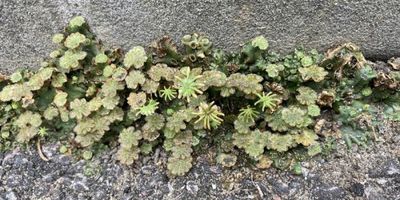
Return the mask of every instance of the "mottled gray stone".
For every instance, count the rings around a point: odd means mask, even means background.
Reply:
[[[311,171],[302,175],[296,175],[289,171],[282,171],[274,169],[256,170],[251,165],[241,164],[232,168],[224,168],[210,159],[209,154],[199,154],[194,158],[193,167],[184,177],[169,177],[166,171],[167,154],[159,148],[159,155],[151,154],[149,159],[143,156],[131,166],[120,165],[115,158],[116,149],[108,150],[94,156],[92,160],[76,160],[74,156],[58,154],[60,143],[47,142],[42,144],[43,151],[50,160],[46,162],[40,159],[33,145],[0,154],[0,200],[17,199],[64,199],[68,200],[91,199],[95,200],[112,199],[248,199],[321,199],[325,200],[338,199],[365,199],[369,200],[400,199],[400,178],[399,173],[400,161],[399,154],[394,151],[400,144],[389,140],[385,142],[373,143],[367,149],[355,151],[347,149],[346,144],[338,144],[337,150],[321,162],[322,156],[301,163]],[[387,131],[380,136],[384,138],[390,138],[398,134],[398,129],[392,129],[387,125]],[[363,167],[354,168],[355,164]]]
[[[270,0],[266,1],[246,0],[203,0],[199,1],[181,0],[156,1],[152,0],[141,1],[137,0],[122,1],[116,0],[2,0],[0,4],[0,71],[12,71],[18,67],[37,67],[42,57],[46,56],[54,46],[50,43],[51,35],[62,29],[70,18],[75,15],[82,15],[86,17],[93,29],[108,46],[121,46],[126,49],[139,44],[144,45],[161,36],[167,34],[176,39],[187,33],[195,31],[207,34],[218,47],[231,50],[236,48],[244,41],[261,34],[269,38],[272,49],[282,52],[286,52],[297,46],[302,45],[323,50],[335,44],[350,41],[360,44],[368,57],[374,59],[383,59],[400,54],[400,41],[398,37],[400,33],[400,10],[397,0],[360,0],[356,1],[342,0],[300,0],[288,1]]]

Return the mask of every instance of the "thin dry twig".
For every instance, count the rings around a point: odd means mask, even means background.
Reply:
[[[42,160],[46,161],[46,162],[50,160],[51,159],[49,159],[43,154],[41,146],[40,139],[38,139],[36,143],[37,148],[39,155]]]

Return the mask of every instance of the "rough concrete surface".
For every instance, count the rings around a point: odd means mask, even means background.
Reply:
[[[178,40],[182,35],[196,31],[207,34],[216,45],[225,49],[235,49],[244,41],[261,34],[269,38],[273,50],[284,52],[288,51],[299,45],[323,50],[335,44],[347,41],[352,41],[362,46],[368,58],[384,59],[396,55],[400,55],[400,17],[400,6],[398,0],[297,0],[291,1],[269,0],[202,0],[198,1],[186,0],[168,0],[162,1],[148,0],[144,1],[134,0],[121,1],[116,0],[0,0],[0,70],[9,72],[19,67],[37,67],[41,58],[45,57],[54,47],[51,43],[51,35],[61,30],[73,15],[82,15],[87,18],[95,33],[109,46],[121,46],[126,49],[138,44],[145,45],[157,38],[167,34]]]
[[[123,166],[116,162],[115,157],[116,150],[105,152],[90,161],[77,161],[69,156],[59,154],[57,150],[59,145],[52,143],[43,145],[43,152],[51,159],[48,163],[40,159],[35,149],[21,150],[19,149],[0,155],[0,200],[39,199],[68,199],[72,200],[89,199],[99,200],[108,199],[209,199],[270,199],[274,200],[293,199],[338,200],[354,199],[383,200],[395,200],[400,199],[400,138],[400,125],[382,124],[377,130],[377,136],[386,142],[377,142],[365,149],[355,147],[351,151],[343,144],[339,145],[336,152],[327,157],[319,157],[302,163],[302,175],[295,175],[291,173],[274,169],[260,171],[248,166],[243,166],[227,169],[209,162],[207,155],[202,155],[197,158],[194,166],[186,176],[174,178],[168,177],[166,173],[166,154],[162,151],[150,157],[143,157],[131,167]]]

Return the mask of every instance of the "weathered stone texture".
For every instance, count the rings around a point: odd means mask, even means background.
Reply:
[[[400,7],[397,0],[360,0],[356,1],[344,0],[298,0],[290,1],[270,0],[266,1],[246,0],[203,0],[199,1],[185,0],[170,0],[162,1],[148,0],[144,1],[94,0],[0,0],[0,71],[11,71],[18,67],[37,67],[40,60],[50,52],[54,47],[51,43],[51,35],[62,29],[73,15],[82,15],[86,17],[93,29],[104,42],[111,46],[121,46],[126,49],[139,44],[143,45],[163,35],[168,34],[178,39],[184,34],[195,31],[207,34],[217,46],[227,49],[235,49],[244,41],[261,34],[269,38],[272,50],[286,52],[297,46],[302,45],[323,50],[335,44],[347,41],[352,41],[362,46],[368,58],[383,59],[400,54],[400,17]]]

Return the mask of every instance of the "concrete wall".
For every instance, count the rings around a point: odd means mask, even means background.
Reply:
[[[244,41],[261,34],[265,36],[270,40],[271,48],[277,51],[286,52],[297,46],[302,45],[323,50],[335,44],[347,41],[352,41],[361,45],[369,58],[385,59],[395,55],[400,55],[400,6],[398,0],[294,0],[290,1],[274,0],[257,1],[253,0],[203,0],[199,1],[187,0],[167,0],[163,1],[147,0],[129,0],[125,1],[111,0],[0,0],[0,71],[11,71],[18,67],[37,67],[40,60],[50,52],[54,47],[51,43],[51,36],[62,29],[70,18],[75,15],[82,15],[87,18],[92,28],[105,43],[110,46],[121,46],[126,49],[139,44],[144,45],[161,36],[167,34],[177,39],[184,34],[195,31],[207,34],[216,45],[225,49],[235,49]]]

